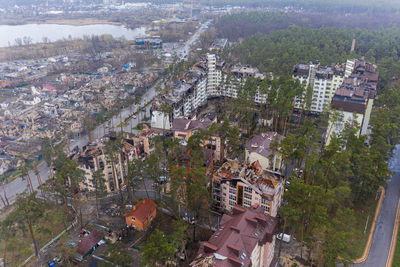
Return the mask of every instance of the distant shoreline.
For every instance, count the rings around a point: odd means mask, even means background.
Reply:
[[[8,21],[1,22],[0,20],[0,25],[15,26],[31,24],[54,24],[63,25],[78,26],[93,25],[98,24],[119,25],[124,25],[121,23],[117,22],[113,22],[106,20],[97,19],[91,18],[85,18],[83,19],[54,19],[32,20],[27,20],[20,23],[6,22]]]

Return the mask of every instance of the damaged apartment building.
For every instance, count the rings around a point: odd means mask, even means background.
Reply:
[[[242,164],[235,160],[228,160],[213,174],[212,192],[216,207],[222,211],[226,211],[230,212],[236,206],[247,207],[258,206],[263,208],[265,214],[272,216],[276,216],[282,200],[283,190],[283,180],[280,175],[262,168],[258,161],[248,164],[246,163]]]
[[[109,159],[107,155],[105,142],[100,142],[93,144],[89,144],[83,147],[82,150],[77,152],[74,157],[78,162],[80,167],[85,173],[85,180],[80,184],[81,189],[86,189],[90,191],[94,190],[91,180],[94,172],[100,169],[103,170],[105,180],[105,184],[107,192],[118,191],[122,186],[126,184],[125,177],[127,176],[128,168],[128,161],[135,159],[142,158],[152,152],[151,151],[149,144],[153,135],[153,130],[148,129],[144,129],[137,136],[125,138],[122,143],[123,147],[122,152],[118,154],[118,161],[114,165]]]
[[[188,117],[192,115],[202,106],[207,103],[207,99],[222,97],[237,98],[237,87],[249,77],[264,79],[265,75],[259,72],[257,68],[253,68],[246,66],[237,65],[233,66],[228,66],[225,62],[218,59],[215,54],[207,54],[203,59],[195,64],[189,71],[185,73],[168,94],[163,95],[154,101],[151,111],[151,127],[156,128],[169,130],[172,126],[173,119],[183,116]],[[265,103],[266,99],[266,94],[261,94],[257,91],[254,97],[255,103]],[[170,108],[169,110],[165,109],[165,102]]]

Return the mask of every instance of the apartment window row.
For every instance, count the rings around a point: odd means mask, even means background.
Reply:
[[[236,204],[236,202],[230,200],[229,203],[230,206],[235,206]]]
[[[246,207],[250,207],[251,205],[251,201],[245,200],[244,201],[244,206]]]
[[[262,199],[262,204],[270,205],[270,200],[263,198]]]
[[[244,191],[250,193],[252,193],[252,188],[250,187],[244,187]]]
[[[236,196],[230,194],[229,197],[230,200],[232,200],[236,201]]]
[[[229,188],[229,193],[234,194],[236,194],[236,189],[234,188]]]
[[[252,199],[252,195],[247,193],[244,193],[244,198],[252,200],[250,199]]]

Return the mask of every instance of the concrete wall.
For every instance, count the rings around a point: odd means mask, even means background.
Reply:
[[[252,266],[257,267],[262,267],[263,262],[263,258],[264,254],[263,246],[259,246],[257,242],[250,256]]]
[[[263,247],[263,262],[262,266],[270,266],[270,265],[272,261],[274,256],[275,244],[275,236],[273,236],[273,241],[270,243],[266,243]]]
[[[268,169],[281,171],[282,163],[282,156],[280,153],[276,153],[275,157],[273,158],[273,162],[270,162],[269,158],[261,155],[255,152],[249,153],[249,152],[246,148],[245,153],[245,159],[251,164],[257,161],[259,161],[260,164],[263,169]]]
[[[169,130],[171,129],[171,123],[170,116],[167,114],[166,116],[163,112],[159,111],[152,111],[151,124],[151,128],[153,128]]]
[[[271,168],[271,164],[269,159],[268,158],[263,156],[259,154],[254,152],[250,153],[249,153],[247,149],[245,151],[245,157],[247,161],[251,164],[257,161],[259,161],[260,164],[262,168],[266,169],[270,169]]]

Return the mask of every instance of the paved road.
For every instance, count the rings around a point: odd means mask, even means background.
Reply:
[[[189,55],[189,53],[191,49],[191,47],[197,40],[204,31],[207,30],[207,24],[210,24],[212,20],[208,20],[208,21],[202,24],[199,29],[188,39],[184,45],[176,50],[176,54],[179,56],[180,60],[186,60]]]
[[[27,181],[20,178],[15,179],[15,180],[8,184],[4,185],[6,193],[7,193],[7,197],[10,203],[14,202],[16,199],[16,195],[21,193],[28,189],[27,185]],[[41,162],[38,166],[38,168],[42,181],[46,180],[49,176],[49,168],[48,168],[46,163],[45,162]],[[36,176],[33,170],[29,172],[29,174],[31,178],[33,186],[36,189],[38,186],[38,181]],[[0,188],[0,193],[3,197],[4,199],[4,193],[3,188]],[[3,208],[3,204],[4,203],[0,202],[0,209]]]
[[[381,211],[379,215],[368,258],[364,263],[357,264],[353,266],[380,267],[384,267],[388,256],[396,214],[398,201],[400,196],[400,146],[397,146],[394,155],[389,164],[390,169],[394,172],[392,179],[388,182],[384,199],[382,205]]]
[[[4,186],[8,199],[10,203],[14,202],[18,194],[22,193],[23,191],[27,190],[27,182],[18,177],[17,179]],[[152,101],[157,94],[156,88],[161,85],[162,87],[161,81],[158,81],[155,85],[147,90],[142,97],[140,105],[142,107],[146,104]],[[136,119],[132,118],[128,121],[128,125],[123,128],[125,132],[131,132],[133,127],[137,126],[139,119],[150,116],[150,104]],[[190,39],[181,47],[177,49],[182,53],[189,53],[191,45],[198,39],[200,35],[205,29],[203,26],[198,31],[192,35]],[[41,162],[38,166],[42,183],[50,177],[50,170],[45,162]],[[82,136],[81,138],[75,141],[70,143],[70,149],[77,147],[81,148],[90,142],[88,136]],[[123,121],[131,115],[131,111],[136,112],[139,106],[133,104],[131,108],[124,109],[121,115]],[[102,124],[93,131],[93,136],[94,140],[102,138],[107,130],[105,132]],[[120,127],[116,127],[120,122],[120,116],[119,115],[112,117],[112,123],[116,131],[120,131]],[[35,190],[38,186],[38,182],[36,176],[33,171],[29,172]],[[4,197],[3,188],[0,188],[0,194]],[[0,210],[4,207],[2,201],[0,201]],[[209,21],[203,24],[206,25]]]

